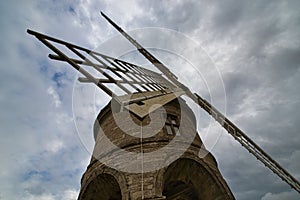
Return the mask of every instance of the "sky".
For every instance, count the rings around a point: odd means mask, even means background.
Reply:
[[[1,41],[0,52],[0,107],[1,111],[0,118],[1,135],[0,146],[0,199],[62,200],[77,199],[80,187],[80,180],[89,162],[93,143],[92,125],[96,115],[109,100],[108,96],[91,85],[85,87],[77,81],[78,73],[66,64],[50,60],[47,56],[50,52],[45,46],[25,32],[29,28],[92,49],[96,49],[113,56],[118,56],[133,62],[150,66],[134,49],[100,16],[100,9],[136,37],[160,59],[194,91],[207,98],[261,147],[297,179],[300,180],[300,96],[299,92],[300,76],[300,1],[295,1],[181,1],[96,1],[70,0],[34,1],[1,1],[0,6]],[[267,200],[288,199],[293,200],[299,199],[299,195],[249,153],[217,124],[213,122],[207,124],[198,119],[198,131],[205,144],[216,158],[220,170],[237,200],[245,200],[256,199]],[[201,110],[196,115],[205,122],[209,117]],[[177,37],[165,41],[171,33]],[[188,60],[193,67],[185,68]]]

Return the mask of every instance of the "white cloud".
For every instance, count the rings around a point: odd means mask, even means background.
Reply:
[[[262,200],[281,200],[285,199],[292,200],[298,200],[299,198],[299,194],[298,194],[294,191],[286,191],[288,192],[276,193],[278,194],[269,193],[265,194],[261,199]]]
[[[40,195],[27,195],[27,196],[22,198],[22,199],[26,200],[24,199],[29,200],[55,200],[55,197],[53,195],[49,194],[44,194]]]
[[[55,90],[54,91],[53,87],[49,87],[47,91],[47,92],[53,99],[53,100],[55,107],[59,107],[61,104],[61,102],[59,96]]]
[[[79,195],[79,191],[73,189],[69,189],[65,191],[64,192],[62,198],[62,200],[73,200],[77,199],[78,195]]]
[[[50,151],[54,153],[58,152],[60,150],[64,147],[64,145],[63,141],[59,140],[53,140],[55,141],[50,141],[46,146],[46,150]]]

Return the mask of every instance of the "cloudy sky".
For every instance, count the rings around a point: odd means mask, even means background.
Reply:
[[[92,132],[88,132],[93,123],[88,124],[74,123],[76,116],[88,116],[93,119],[100,108],[110,100],[101,92],[91,93],[98,98],[96,109],[89,104],[75,104],[76,110],[72,109],[72,97],[76,91],[76,98],[90,97],[83,95],[94,89],[81,90],[76,80],[77,74],[70,66],[47,59],[49,50],[26,32],[27,27],[92,49],[102,46],[103,51],[109,52],[106,41],[118,34],[100,15],[99,10],[103,11],[127,30],[143,29],[147,27],[162,28],[182,34],[208,54],[214,65],[213,70],[196,62],[192,63],[204,77],[218,107],[225,107],[226,115],[287,170],[300,180],[300,96],[299,92],[300,80],[300,1],[157,1],[94,1],[72,0],[34,1],[24,1],[1,1],[0,6],[1,41],[0,52],[1,64],[0,83],[0,125],[1,129],[0,152],[0,199],[42,199],[46,200],[61,199],[76,199],[80,186],[80,179],[88,164],[90,155],[88,146],[93,144]],[[209,148],[215,156],[223,175],[236,198],[243,200],[299,199],[299,194],[293,190],[259,162],[221,129],[218,125],[212,124],[209,129],[221,132],[216,143]],[[155,47],[158,40],[156,35],[144,34],[137,34],[140,40],[144,41],[146,46]],[[167,63],[170,69],[176,74],[176,66],[172,66],[172,56],[161,54],[156,55]],[[209,97],[206,91],[201,89],[191,78],[189,84],[205,97]],[[207,126],[198,123],[199,134],[205,141]],[[128,59],[146,63],[141,57],[130,55]],[[195,51],[190,53],[192,59],[198,58]],[[179,42],[178,50],[186,45]],[[190,74],[184,80],[194,76]],[[173,46],[179,41],[173,41]],[[223,84],[217,84],[221,79]]]

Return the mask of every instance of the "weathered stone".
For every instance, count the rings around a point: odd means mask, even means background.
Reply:
[[[100,113],[95,123],[94,130],[95,145],[93,155],[90,163],[82,178],[81,184],[81,189],[78,200],[90,200],[94,199],[105,200],[119,199],[126,200],[151,199],[161,200],[166,199],[184,199],[188,200],[203,199],[211,200],[224,199],[235,199],[218,169],[216,161],[211,153],[201,147],[202,142],[196,130],[196,121],[193,113],[183,100],[178,98],[163,106],[167,113],[177,117],[180,122],[179,127],[180,135],[169,135],[164,126],[164,121],[157,114],[153,124],[148,115],[142,119],[132,114],[125,111],[113,113],[109,103]],[[198,157],[200,150],[207,155],[203,158]],[[151,136],[142,138],[143,132]]]

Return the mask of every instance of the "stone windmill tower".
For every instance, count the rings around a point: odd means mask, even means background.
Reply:
[[[202,108],[217,121],[239,142],[251,153],[293,188],[300,193],[300,183],[270,157],[236,126],[208,102],[179,82],[176,76],[168,70],[165,66],[105,15],[101,13],[109,22],[137,48],[139,52],[153,64],[162,74],[144,68],[122,60],[116,59],[70,43],[29,30],[28,33],[33,35],[55,53],[48,56],[52,59],[67,62],[84,76],[78,79],[82,82],[92,82],[113,98],[100,112],[94,124],[94,136],[95,142],[94,151],[89,165],[81,180],[81,189],[78,200],[132,200],[139,199],[196,200],[212,200],[235,199],[218,169],[216,161],[212,155],[203,147],[202,142],[197,132],[195,116],[184,100],[179,96],[186,95]],[[86,70],[87,67],[93,68],[103,76],[97,78]],[[114,85],[126,94],[121,95],[117,94],[110,89],[109,85]],[[70,57],[57,47],[61,45],[76,57]]]
[[[113,106],[114,102],[110,102],[106,107],[102,109],[96,120],[94,130],[95,144],[93,157],[87,169],[82,178],[82,186],[79,199],[101,199],[105,200],[112,199],[184,199],[188,200],[201,199],[234,199],[233,195],[221,175],[217,167],[217,164],[213,156],[209,153],[203,158],[199,158],[199,150],[203,151],[202,143],[196,131],[196,121],[193,112],[181,98],[172,98],[167,99],[169,102],[163,105],[163,111],[159,109],[144,117],[125,111],[118,110]],[[164,102],[166,96],[158,96],[156,102]],[[148,101],[143,105],[138,105],[143,109],[147,109]],[[157,118],[154,123],[151,122],[153,118]],[[164,124],[158,122],[163,120]],[[106,137],[109,141],[102,139]],[[194,139],[189,142],[190,138]],[[154,131],[155,135],[151,135]],[[141,139],[141,135],[145,136]],[[115,145],[107,145],[111,143]]]

